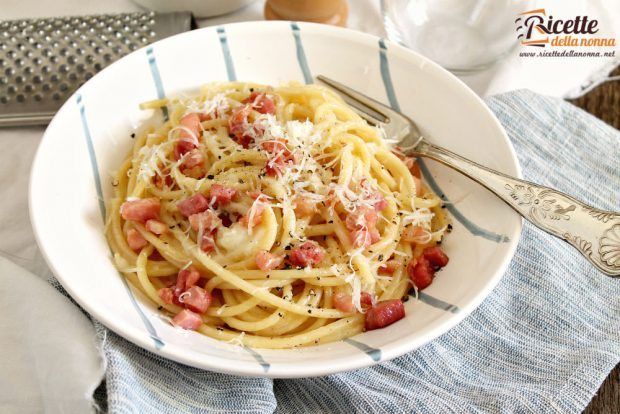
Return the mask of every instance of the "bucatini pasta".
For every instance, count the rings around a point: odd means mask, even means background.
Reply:
[[[166,107],[168,118],[163,124],[135,137],[135,144],[116,175],[114,197],[108,201],[107,236],[117,268],[180,327],[198,331],[211,337],[261,348],[288,348],[332,341],[391,324],[404,316],[403,298],[412,286],[423,290],[432,280],[436,270],[446,265],[448,258],[438,246],[448,225],[439,198],[423,184],[415,161],[387,143],[380,130],[367,124],[334,93],[320,86],[291,84],[278,87],[236,82],[208,84],[197,96],[153,101],[141,105],[148,110]]]

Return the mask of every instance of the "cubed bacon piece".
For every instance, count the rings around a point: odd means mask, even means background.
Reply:
[[[247,106],[242,106],[240,107],[233,108],[229,121],[229,135],[234,141],[246,148],[254,141],[253,137],[249,133],[249,129],[253,127],[248,122],[248,118],[250,111]]]
[[[187,152],[180,166],[184,169],[190,169],[196,167],[201,167],[204,162],[204,156],[202,152],[198,149],[192,149],[191,151]]]
[[[196,147],[195,143],[191,140],[187,139],[180,139],[176,144],[174,150],[174,156],[177,161],[185,154],[191,151],[196,148]]]
[[[255,91],[250,94],[251,95],[242,102],[251,104],[252,108],[259,112],[263,114],[275,114],[275,104],[272,99],[268,98],[265,93]]]
[[[405,157],[404,162],[413,176],[419,179],[421,179],[421,171],[418,163],[417,160],[411,157]]]
[[[176,284],[174,291],[174,295],[177,297],[184,292],[196,284],[199,280],[201,276],[198,270],[194,266],[190,266],[186,269],[183,269],[178,272]]]
[[[127,242],[130,248],[135,251],[139,251],[140,250],[148,245],[148,243],[144,237],[140,233],[138,230],[132,228],[128,230],[127,235]]]
[[[352,296],[341,292],[334,294],[333,298],[333,302],[334,308],[343,312],[350,313],[355,312],[355,307],[353,303]]]
[[[196,113],[185,114],[180,120],[179,123],[185,129],[181,129],[179,133],[179,138],[183,140],[188,139],[197,142],[200,136],[202,128],[200,121],[200,116]]]
[[[191,168],[186,168],[182,169],[182,172],[185,176],[193,178],[198,180],[204,178],[205,174],[205,169],[201,166],[195,166]]]
[[[387,275],[392,275],[396,270],[400,268],[403,264],[402,260],[396,259],[387,260],[384,264],[379,267],[378,271],[380,274]]]
[[[428,260],[424,256],[420,256],[417,260],[414,265],[414,260],[410,261],[407,267],[408,274],[411,280],[418,290],[422,290],[429,286],[432,283],[435,272],[435,270]]]
[[[423,252],[423,256],[430,262],[430,264],[436,268],[441,268],[447,265],[449,261],[448,257],[439,246],[427,247]]]
[[[381,237],[379,231],[374,227],[369,228],[365,228],[353,230],[349,230],[349,234],[351,241],[355,248],[362,247],[366,248],[375,243],[379,241]]]
[[[252,219],[250,222],[250,215],[248,214],[242,217],[239,221],[242,225],[250,227],[254,227],[261,223],[264,210],[265,210],[265,205],[259,202],[252,207],[254,210],[254,214],[252,215]]]
[[[202,235],[202,237],[200,245],[201,250],[207,253],[211,252],[215,250],[215,234],[216,230],[215,230],[210,233],[206,233]]]
[[[145,222],[150,219],[158,219],[160,211],[160,199],[152,197],[154,198],[139,199],[127,201],[122,204],[120,208],[120,212],[123,219],[141,222]]]
[[[158,294],[159,296],[165,304],[173,304],[174,302],[174,293],[172,288],[166,287],[167,288],[162,288],[158,290]]]
[[[377,212],[379,212],[387,208],[388,204],[387,200],[385,198],[382,194],[378,193],[377,192],[374,196],[374,207]]]
[[[196,330],[202,325],[202,320],[200,316],[188,309],[184,309],[176,315],[171,321],[173,325],[187,330]]]
[[[346,218],[345,223],[346,227],[350,230],[354,230],[368,228],[372,228],[376,225],[378,218],[377,212],[374,208],[370,208],[366,206],[360,206],[353,212],[348,214]]]
[[[409,243],[425,244],[431,241],[431,235],[429,231],[420,226],[407,226],[403,231],[401,239],[406,242]]]
[[[341,292],[338,292],[333,297],[334,307],[337,309],[349,313],[357,311],[353,302],[352,296]],[[360,304],[363,309],[366,309],[372,306],[372,296],[367,292],[361,292],[360,297]]]
[[[159,235],[163,234],[168,231],[168,226],[164,223],[158,220],[154,219],[149,219],[151,220],[147,220],[145,226],[147,230],[154,234]]]
[[[258,268],[264,271],[272,270],[278,268],[284,261],[284,256],[280,255],[273,254],[265,250],[260,250],[255,257],[255,261]]]
[[[202,313],[206,312],[212,301],[212,298],[209,292],[202,288],[198,286],[194,286],[189,289],[180,295],[179,300],[186,308],[194,312],[198,313]]]
[[[231,202],[237,194],[237,190],[231,187],[227,187],[220,184],[213,184],[210,189],[208,198],[211,203],[215,198],[215,205],[222,206],[220,205],[225,205]]]
[[[400,299],[396,299],[392,300],[388,300],[379,302],[367,311],[365,321],[365,330],[372,330],[385,327],[401,319],[405,316],[405,311],[403,303]]]
[[[276,157],[268,160],[265,166],[265,171],[268,176],[273,177],[277,177],[281,176],[284,171],[286,164],[282,157]]]
[[[173,178],[169,175],[169,171],[165,171],[165,175],[163,177],[157,174],[153,177],[153,182],[155,186],[159,189],[163,189],[164,185],[169,187],[173,187],[174,182]]]
[[[360,303],[363,309],[364,308],[371,307],[372,305],[372,296],[367,292],[361,292],[360,301]]]
[[[261,148],[270,154],[274,155],[277,154],[282,154],[285,158],[290,156],[291,152],[286,145],[288,141],[283,138],[275,138],[270,140],[264,141],[260,144]]]
[[[294,210],[297,217],[301,217],[312,216],[316,211],[316,203],[306,197],[302,196],[296,196],[294,200]]]
[[[177,203],[177,207],[181,213],[186,217],[188,217],[194,214],[202,212],[206,210],[209,206],[209,200],[201,193],[196,194]]]
[[[200,123],[200,116],[196,113],[192,113],[185,115],[180,119],[179,123],[182,128],[179,133],[179,141],[175,144],[174,153],[175,160],[179,160],[183,155],[193,150],[198,144],[201,133],[202,127]]]
[[[201,227],[204,233],[211,233],[215,229],[221,224],[221,220],[213,210],[209,209],[200,213],[193,214],[188,217],[189,222],[192,229],[197,232],[199,232]]]
[[[288,258],[291,265],[302,267],[313,266],[321,262],[325,255],[324,249],[315,242],[313,241],[307,241],[299,246],[292,249]]]

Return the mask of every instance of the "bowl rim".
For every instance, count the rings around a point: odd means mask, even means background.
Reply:
[[[422,336],[414,339],[405,337],[381,347],[382,355],[380,362],[373,361],[364,353],[354,353],[326,364],[310,364],[306,361],[298,362],[287,362],[271,361],[271,368],[267,373],[257,364],[231,364],[231,359],[212,355],[200,354],[181,345],[170,343],[158,349],[147,331],[135,327],[121,319],[114,319],[108,316],[104,310],[78,296],[69,281],[65,279],[55,263],[55,259],[49,256],[45,247],[47,243],[46,238],[39,230],[39,217],[32,202],[36,191],[35,185],[43,155],[44,143],[51,139],[56,124],[85,86],[89,84],[89,80],[74,92],[60,108],[46,129],[37,149],[30,172],[28,193],[30,221],[37,244],[48,266],[61,285],[78,304],[104,326],[134,344],[159,356],[190,366],[211,371],[242,376],[278,378],[293,378],[312,377],[350,371],[388,361],[418,348],[450,330],[476,309],[500,281],[515,253],[523,227],[522,218],[508,233],[507,252],[490,279],[467,303],[460,305],[461,311],[437,323]],[[481,98],[453,74],[427,58],[394,42],[389,41],[390,53],[400,57],[413,56],[434,71],[438,71],[451,87],[459,89],[478,105],[480,110],[485,112],[489,121],[495,125],[508,150],[516,177],[522,178],[522,171],[515,151],[501,123]],[[145,52],[147,48],[165,44],[173,39],[190,35],[195,32],[215,32],[219,27],[256,32],[278,30],[282,27],[290,28],[290,21],[249,21],[206,27],[175,35],[158,41],[136,50],[106,67],[91,79],[96,79],[99,74],[123,64],[127,57]],[[329,36],[339,36],[360,44],[379,41],[379,37],[352,29],[336,27],[316,23],[298,22],[305,35],[325,34]]]

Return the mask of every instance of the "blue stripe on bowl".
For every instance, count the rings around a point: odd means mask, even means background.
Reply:
[[[447,197],[432,176],[428,168],[423,160],[418,157],[418,161],[422,173],[426,181],[433,191],[444,201],[446,208],[452,215],[457,220],[472,234],[496,242],[508,242],[510,237],[484,229],[465,217]],[[400,106],[397,99],[394,86],[392,82],[387,55],[387,47],[384,39],[379,39],[380,61],[380,69],[382,78],[390,106],[395,110],[400,111]]]
[[[227,38],[226,30],[222,27],[218,27],[217,30],[225,63],[227,72],[228,80],[231,81],[235,81],[237,80],[234,66],[228,43]]]
[[[266,374],[270,369],[270,363],[269,363],[264,359],[262,355],[258,353],[255,349],[245,346],[243,348],[254,357],[259,364],[260,364],[263,369],[263,370]]]
[[[105,225],[106,212],[97,160],[91,135],[87,120],[85,106],[81,94],[78,94],[76,101],[79,111],[84,134],[88,150],[92,171],[94,177],[99,206],[103,222]],[[159,337],[154,327],[142,310],[136,300],[124,276],[120,275],[129,297],[149,333],[151,338],[154,342],[156,349],[161,349],[165,344]]]
[[[373,361],[378,362],[381,360],[381,356],[382,354],[380,349],[374,348],[366,344],[351,338],[347,338],[343,340],[343,341],[359,349],[368,355]]]
[[[295,40],[296,52],[297,59],[301,70],[303,74],[305,83],[309,84],[313,83],[313,78],[310,71],[307,59],[305,53],[300,34],[300,28],[296,22],[291,22],[291,27],[293,35]]]
[[[165,93],[159,70],[157,64],[155,56],[152,47],[148,47],[146,51],[149,65],[154,84],[155,84],[158,99],[162,99],[165,97]],[[168,109],[165,105],[161,108],[164,120],[168,120]]]
[[[424,303],[436,308],[450,312],[455,314],[460,312],[460,308],[456,305],[446,302],[440,299],[434,297],[422,291],[418,291],[417,299]]]

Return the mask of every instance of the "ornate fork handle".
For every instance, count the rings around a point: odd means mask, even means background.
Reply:
[[[428,157],[444,164],[460,172],[484,186],[499,197],[526,219],[545,231],[565,240],[581,252],[586,258],[603,272],[614,277],[620,277],[620,214],[596,209],[554,189],[514,178],[485,167],[442,148],[422,140],[413,151],[415,155]]]

